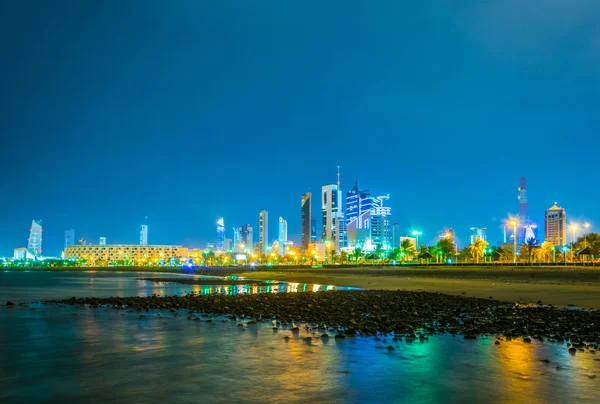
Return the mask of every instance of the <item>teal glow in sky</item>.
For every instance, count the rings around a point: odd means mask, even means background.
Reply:
[[[242,2],[238,1],[20,1],[0,3],[0,40],[2,52],[0,127],[2,143],[0,255],[12,255],[12,248],[25,246],[31,219],[44,219],[44,252],[53,255],[61,251],[65,229],[76,228],[76,236],[93,241],[104,235],[109,243],[138,243],[139,226],[148,215],[149,243],[201,246],[216,239],[215,221],[224,216],[228,238],[234,225],[249,223],[258,228],[258,211],[267,209],[272,219],[269,233],[275,237],[278,215],[288,220],[290,238],[300,240],[300,195],[310,189],[318,195],[321,186],[336,181],[336,167],[341,166],[342,190],[349,190],[356,179],[376,195],[389,194],[394,217],[405,235],[414,227],[423,230],[420,242],[429,244],[443,227],[454,228],[461,242],[467,243],[470,226],[487,226],[490,242],[500,241],[502,219],[518,211],[517,188],[521,175],[527,178],[531,218],[541,223],[544,210],[557,201],[577,220],[588,219],[597,231],[600,221],[596,155],[600,147],[600,2],[592,0],[370,2],[362,1]]]

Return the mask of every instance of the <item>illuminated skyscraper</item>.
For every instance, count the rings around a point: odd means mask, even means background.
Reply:
[[[322,234],[322,238],[324,242],[330,242],[334,251],[339,251],[340,245],[338,232],[339,228],[338,224],[341,205],[341,192],[336,184],[331,184],[322,187],[322,196],[321,200],[322,212],[322,223],[323,227]]]
[[[216,231],[217,229],[217,236],[216,243],[215,245],[216,249],[221,251],[225,249],[225,231],[224,220],[222,217],[218,219],[216,224],[217,226]]]
[[[260,253],[266,255],[268,252],[268,211],[262,210],[259,214],[259,245]]]
[[[353,189],[348,192],[346,196],[346,219],[347,243],[349,247],[365,247],[369,249],[375,248],[380,243],[384,249],[392,248],[393,244],[393,229],[391,219],[391,208],[383,205],[383,201],[389,199],[389,196],[372,197],[368,190],[360,190],[356,181]]]
[[[140,245],[147,245],[148,243],[148,225],[144,224],[145,225],[141,225],[140,236]]]
[[[301,246],[303,250],[307,250],[310,243],[311,243],[313,218],[312,217],[312,202],[311,193],[307,192],[306,194],[302,195],[301,200]]]
[[[471,239],[471,244],[474,244],[475,240],[478,239],[483,239],[481,240],[487,241],[487,237],[486,233],[487,229],[484,227],[472,227],[471,229],[470,227],[471,234],[470,241]]]
[[[383,201],[389,199],[389,196],[380,196],[376,198],[379,202],[378,205],[372,209],[370,218],[371,224],[370,228],[371,232],[371,246],[376,247],[380,245],[385,249],[391,248],[392,244],[392,232],[391,211],[391,207],[384,206]]]
[[[75,245],[75,229],[65,230],[65,249]]]
[[[99,245],[101,246],[105,246],[106,244],[106,237],[100,237],[99,240]]]
[[[233,227],[233,248],[236,253],[240,253],[243,252],[243,244],[241,240],[241,227]]]
[[[253,249],[253,229],[249,224],[245,224],[241,226],[241,230],[240,234],[241,240],[244,246],[244,251],[252,251]]]
[[[567,245],[567,233],[566,214],[566,210],[557,206],[557,202],[545,212],[545,241],[552,243],[555,246],[560,246]]]
[[[30,253],[35,256],[41,255],[42,251],[42,220],[33,220],[31,225],[27,248]]]
[[[346,225],[348,244],[349,248],[357,246],[362,247],[371,239],[371,215],[374,209],[380,206],[380,201],[376,198],[371,196],[368,190],[359,190],[358,181],[356,181],[353,188],[347,193],[346,200]]]
[[[284,255],[284,249],[287,242],[287,221],[280,216],[279,218],[278,239],[279,250],[280,255]]]

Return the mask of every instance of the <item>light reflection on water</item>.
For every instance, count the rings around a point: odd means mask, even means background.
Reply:
[[[0,402],[43,401],[149,402],[172,401],[185,402],[244,401],[279,402],[283,401],[404,402],[598,402],[600,363],[595,355],[584,352],[571,356],[563,345],[544,343],[504,342],[496,347],[493,339],[467,340],[445,336],[433,337],[424,342],[380,341],[370,338],[322,339],[303,330],[297,336],[286,329],[272,330],[272,326],[262,324],[239,327],[234,323],[187,321],[185,314],[175,318],[170,312],[151,311],[148,317],[141,319],[137,313],[108,309],[83,309],[50,306],[36,311],[20,306],[13,309],[0,308]],[[309,343],[303,339],[308,336],[314,339]],[[286,343],[284,335],[292,337]]]
[[[209,294],[217,293],[226,295],[268,293],[281,293],[351,289],[329,285],[313,285],[270,281],[259,283],[254,283],[249,280],[247,284],[235,285],[221,285],[217,284],[224,277],[200,276],[177,274],[146,273],[132,272],[41,272],[13,271],[0,273],[0,304],[4,304],[7,300],[24,301],[59,299],[64,299],[72,297],[148,296],[153,294],[162,295],[180,295],[192,293]],[[159,283],[137,280],[141,277],[148,278],[158,278],[162,277],[175,278],[193,278],[207,280],[214,280],[215,285],[194,285],[171,283]],[[242,280],[245,278],[230,276],[227,280]]]
[[[136,313],[109,309],[84,309],[50,306],[34,311],[26,307],[5,308],[2,300],[29,301],[77,296],[122,296],[187,293],[280,293],[335,289],[331,286],[288,283],[225,285],[221,286],[168,284],[138,281],[139,277],[174,277],[178,275],[135,273],[0,273],[0,402],[72,401],[77,402],[170,402],[259,401],[263,402],[300,401],[323,402],[599,402],[600,356],[587,353],[570,355],[563,344],[512,341],[494,345],[494,339],[467,340],[445,336],[436,336],[425,342],[376,341],[372,338],[321,339],[302,330],[299,335],[260,324],[240,327],[233,323],[187,321],[185,314],[175,318],[171,313],[151,311],[149,318],[140,318]],[[287,343],[283,338],[284,334],[292,337]],[[309,344],[302,338],[313,336]]]

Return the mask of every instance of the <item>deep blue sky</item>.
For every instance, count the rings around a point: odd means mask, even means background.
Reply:
[[[298,240],[300,194],[336,180],[336,165],[342,166],[342,187],[348,191],[355,179],[376,194],[390,194],[394,218],[406,233],[413,225],[423,230],[422,242],[431,242],[444,226],[456,229],[460,241],[467,242],[470,225],[486,225],[492,242],[501,239],[501,220],[518,210],[517,188],[520,176],[527,176],[531,216],[541,223],[544,210],[557,200],[572,217],[600,226],[600,193],[597,156],[600,148],[600,2],[593,0],[426,1],[422,2],[374,1],[74,1],[0,1],[1,92],[0,117],[2,164],[0,188],[0,255],[12,255],[12,248],[25,246],[32,218],[44,219],[44,253],[59,254],[67,227],[93,241],[105,235],[110,243],[138,243],[139,224],[148,216],[151,242],[200,246],[215,239],[215,220],[224,215],[229,238],[232,226],[248,222],[257,227],[259,210],[269,210],[271,239],[276,237],[278,215],[288,218],[290,238]]]

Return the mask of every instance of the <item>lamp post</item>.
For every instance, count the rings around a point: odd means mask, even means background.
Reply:
[[[422,233],[421,231],[413,230],[412,233],[416,238],[416,249],[418,252],[419,244],[419,235],[423,234]]]
[[[518,223],[516,220],[512,220],[508,223],[512,226],[513,226],[513,238],[514,244],[513,248],[514,262],[516,266],[517,260],[517,227]]]
[[[584,248],[587,247],[587,234],[591,226],[590,223],[585,222],[583,226],[585,230],[584,231]]]
[[[566,266],[566,256],[568,249],[565,245],[563,248],[564,259],[564,263]]]
[[[572,235],[571,250],[572,255],[573,253],[573,248],[575,240],[576,231],[578,228],[578,226],[574,224],[570,226],[570,228],[572,231]],[[573,260],[573,255],[572,258]]]

